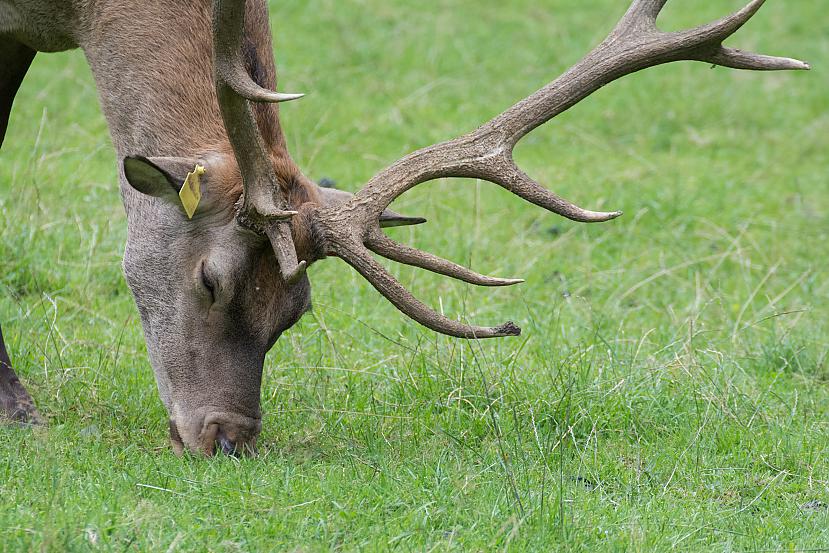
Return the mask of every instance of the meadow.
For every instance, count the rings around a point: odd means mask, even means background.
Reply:
[[[158,397],[134,303],[120,271],[127,226],[118,194],[116,160],[82,52],[39,55],[18,96],[0,161],[0,320],[16,368],[49,423],[47,428],[0,427],[0,551],[586,551],[829,551],[829,94],[826,87],[829,41],[821,3],[770,1],[730,44],[813,62],[813,72],[757,74],[688,63],[657,67],[611,84],[525,139],[516,152],[522,168],[557,193],[589,209],[624,210],[623,218],[597,225],[577,224],[545,212],[488,183],[457,180],[422,185],[395,203],[397,211],[429,218],[425,226],[388,230],[392,237],[490,274],[527,279],[520,287],[484,290],[406,267],[386,264],[415,295],[453,317],[483,325],[515,320],[525,330],[520,338],[468,342],[436,335],[401,315],[343,262],[329,259],[310,268],[315,307],[268,353],[262,392],[264,427],[257,458],[175,458],[167,440],[167,415]],[[614,0],[423,0],[270,2],[281,90],[309,93],[281,110],[290,150],[306,174],[354,191],[389,162],[419,147],[468,131],[555,78],[603,38],[629,4]],[[741,5],[737,0],[674,1],[666,8],[661,27],[675,29],[712,20]]]

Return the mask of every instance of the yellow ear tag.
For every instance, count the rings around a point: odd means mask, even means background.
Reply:
[[[195,213],[201,199],[200,178],[205,172],[205,168],[201,165],[197,164],[192,172],[188,173],[180,191],[179,196],[188,218],[191,219]]]

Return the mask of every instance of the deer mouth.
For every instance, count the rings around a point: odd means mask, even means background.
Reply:
[[[170,419],[170,438],[174,453],[178,456],[182,456],[185,450],[198,454],[211,457],[219,453],[235,457],[250,456],[256,456],[256,442],[261,429],[261,418],[249,417],[235,413],[223,412],[210,412],[200,421],[193,421],[182,424],[174,419]]]

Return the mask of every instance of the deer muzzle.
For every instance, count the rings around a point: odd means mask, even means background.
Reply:
[[[218,453],[234,456],[252,456],[256,454],[256,442],[261,429],[261,419],[249,417],[235,413],[219,412],[209,412],[205,415],[182,419],[178,418],[170,419],[170,437],[172,446],[175,453],[180,456],[187,450],[193,453],[210,457]]]

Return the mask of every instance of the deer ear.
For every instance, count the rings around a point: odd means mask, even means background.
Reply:
[[[162,157],[147,158],[136,156],[130,156],[123,159],[123,169],[127,182],[136,190],[141,193],[176,203],[180,203],[179,194],[186,177],[189,172],[193,171],[199,160],[190,158]]]
[[[400,226],[417,225],[427,222],[426,218],[405,216],[389,209],[385,209],[380,216],[380,227],[383,228]],[[328,187],[317,186],[321,202],[324,207],[334,206],[345,202],[354,196],[352,193]]]

